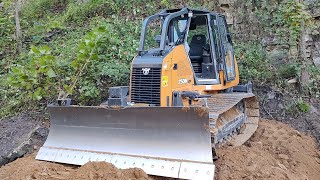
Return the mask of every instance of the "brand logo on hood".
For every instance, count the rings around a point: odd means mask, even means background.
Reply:
[[[144,75],[148,75],[150,70],[150,68],[142,68],[143,73]]]

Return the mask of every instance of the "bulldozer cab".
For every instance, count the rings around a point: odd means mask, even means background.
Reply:
[[[157,14],[151,16],[145,19],[142,28],[139,51],[139,57],[149,53],[154,57],[164,56],[174,49],[177,45],[183,45],[192,68],[194,79],[196,85],[200,85],[221,84],[219,70],[223,70],[224,72],[226,82],[234,80],[236,76],[234,60],[234,54],[230,34],[226,23],[225,16],[211,12],[202,10],[185,9],[169,10],[165,10]]]

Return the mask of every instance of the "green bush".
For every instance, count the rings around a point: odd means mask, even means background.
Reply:
[[[299,64],[295,63],[290,63],[283,65],[279,68],[278,72],[281,78],[285,78],[286,79],[298,77],[301,73],[301,68]]]
[[[70,95],[81,104],[96,104],[106,99],[108,87],[119,85],[128,85],[129,81],[130,63],[135,55],[139,37],[140,28],[137,27],[135,22],[126,22],[126,20],[97,18],[93,21],[91,26],[96,27],[86,35],[78,42],[78,47],[73,50],[69,48],[74,42],[75,37],[73,35],[65,40],[69,47],[59,47],[58,44],[64,40],[57,39],[52,42],[57,49],[53,50],[47,46],[42,46],[38,47],[32,46],[29,54],[25,54],[21,59],[21,61],[14,64],[11,68],[11,70],[7,77],[8,86],[12,92],[23,92],[26,98],[32,101],[50,100],[56,98],[58,94],[62,97]],[[63,49],[68,49],[67,52],[74,51],[68,55],[76,54],[72,57],[65,57],[67,53],[61,56],[58,52]]]
[[[129,81],[130,65],[133,58],[136,54],[136,50],[139,40],[140,30],[135,22],[126,22],[125,20],[117,19],[108,19],[106,20],[98,18],[93,22],[93,26],[100,26],[87,35],[83,40],[87,42],[93,41],[97,39],[94,34],[97,31],[103,30],[100,28],[105,28],[106,29],[101,35],[95,45],[96,47],[92,53],[94,56],[94,60],[88,64],[86,69],[79,78],[79,83],[78,91],[76,92],[78,98],[82,104],[92,104],[103,101],[107,96],[107,90],[109,86],[128,85]],[[84,64],[75,60],[70,64]],[[80,50],[84,43],[84,42],[79,44]]]
[[[234,50],[235,48],[235,53],[239,67],[240,74],[240,78],[242,82],[251,81],[261,84],[268,82],[269,82],[274,78],[271,76],[275,75],[275,73],[272,67],[267,58],[266,52],[261,45],[257,43],[252,42],[250,43],[240,43],[235,45]]]
[[[306,113],[310,111],[310,105],[307,103],[301,100],[297,102],[296,101],[296,105],[300,112]]]
[[[286,108],[287,112],[291,113],[292,115],[297,116],[302,113],[306,113],[310,112],[311,108],[309,104],[301,99],[293,99],[292,102],[289,102]]]
[[[38,48],[33,46],[30,51],[29,55],[26,55],[26,59],[19,63],[13,65],[9,74],[7,78],[9,87],[17,89],[24,94],[26,99],[35,100],[40,100],[43,98],[47,98],[52,97],[57,90],[59,81],[61,78],[56,74],[59,70],[58,60],[51,53],[51,49],[47,46],[43,46]]]

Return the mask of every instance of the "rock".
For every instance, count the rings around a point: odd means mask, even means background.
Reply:
[[[263,147],[263,144],[260,140],[259,142],[255,142],[254,145],[255,146],[259,148],[260,149],[264,148]]]
[[[299,131],[295,130],[296,135],[299,137],[301,137],[301,133]]]
[[[287,82],[290,84],[292,84],[297,83],[297,79],[295,78],[291,79]]]
[[[310,106],[310,113],[316,114],[320,116],[320,109],[318,110],[315,106],[311,105]]]
[[[283,164],[279,163],[278,166],[282,169],[286,171],[287,171],[287,169]]]
[[[315,42],[314,45],[316,49],[317,50],[315,51],[320,51],[320,42]],[[320,53],[320,52],[319,52],[319,53]]]
[[[313,41],[312,37],[308,34],[307,34],[303,36],[305,38],[303,40],[306,42],[312,42]]]
[[[32,153],[34,149],[34,144],[38,144],[41,143],[43,144],[48,133],[48,129],[45,129],[39,126],[35,127],[30,133],[26,134],[25,138],[25,141],[18,143],[16,148],[4,158],[10,161],[14,160],[28,153]],[[42,133],[39,133],[40,132]]]
[[[270,52],[269,53],[270,60],[271,58],[274,64],[278,64],[278,65],[285,61],[288,57],[288,53],[287,50],[285,50],[280,48],[276,48],[274,49]]]
[[[228,4],[232,4],[236,1],[234,0],[219,0],[219,4],[222,5]]]
[[[284,109],[285,107],[283,104],[279,103],[278,105],[279,109]]]
[[[272,91],[267,93],[267,98],[270,100],[275,98],[275,93]]]
[[[319,57],[315,57],[314,56],[313,61],[316,66],[320,66],[320,55]]]
[[[314,8],[312,14],[313,17],[316,18],[320,17],[320,8]]]
[[[48,134],[48,129],[43,125],[41,121],[35,119],[34,115],[22,114],[17,116],[9,118],[2,119],[0,122],[0,166],[8,163],[18,158],[23,156],[28,153],[32,153],[36,148],[42,146]]]
[[[298,56],[299,52],[299,50],[297,46],[293,46],[289,48],[289,58],[294,58]]]
[[[284,154],[279,154],[279,156],[278,154],[279,158],[286,160],[290,160],[289,159],[288,155]]]
[[[270,50],[271,48],[272,47],[273,47],[279,44],[279,40],[275,37],[270,37],[269,36],[262,38],[262,39],[261,41],[263,46]],[[267,47],[268,46],[270,47]]]

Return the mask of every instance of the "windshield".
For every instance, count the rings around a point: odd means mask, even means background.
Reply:
[[[172,20],[173,32],[173,37],[171,42],[176,43],[177,43],[178,40],[182,38],[183,40],[184,38],[184,36],[186,32],[187,23],[187,19],[181,19],[181,17],[177,18],[176,18]]]
[[[163,23],[161,18],[159,17],[155,19],[154,19],[147,25],[147,29],[145,39],[145,50],[157,48],[159,48],[160,44],[160,36],[161,32],[162,24]]]
[[[163,23],[166,17],[163,16],[153,17],[152,16],[146,19],[147,23],[145,25],[142,30],[144,32],[142,38],[143,41],[140,41],[144,44],[140,44],[140,51],[144,51],[152,49],[156,49],[160,48],[161,36],[165,37],[165,43],[164,41],[165,46],[173,46],[174,44],[178,44],[183,42],[186,33],[187,23],[187,18],[189,18],[185,15],[186,16],[180,16],[173,19],[169,23],[167,28],[167,32],[162,34],[162,29]]]

